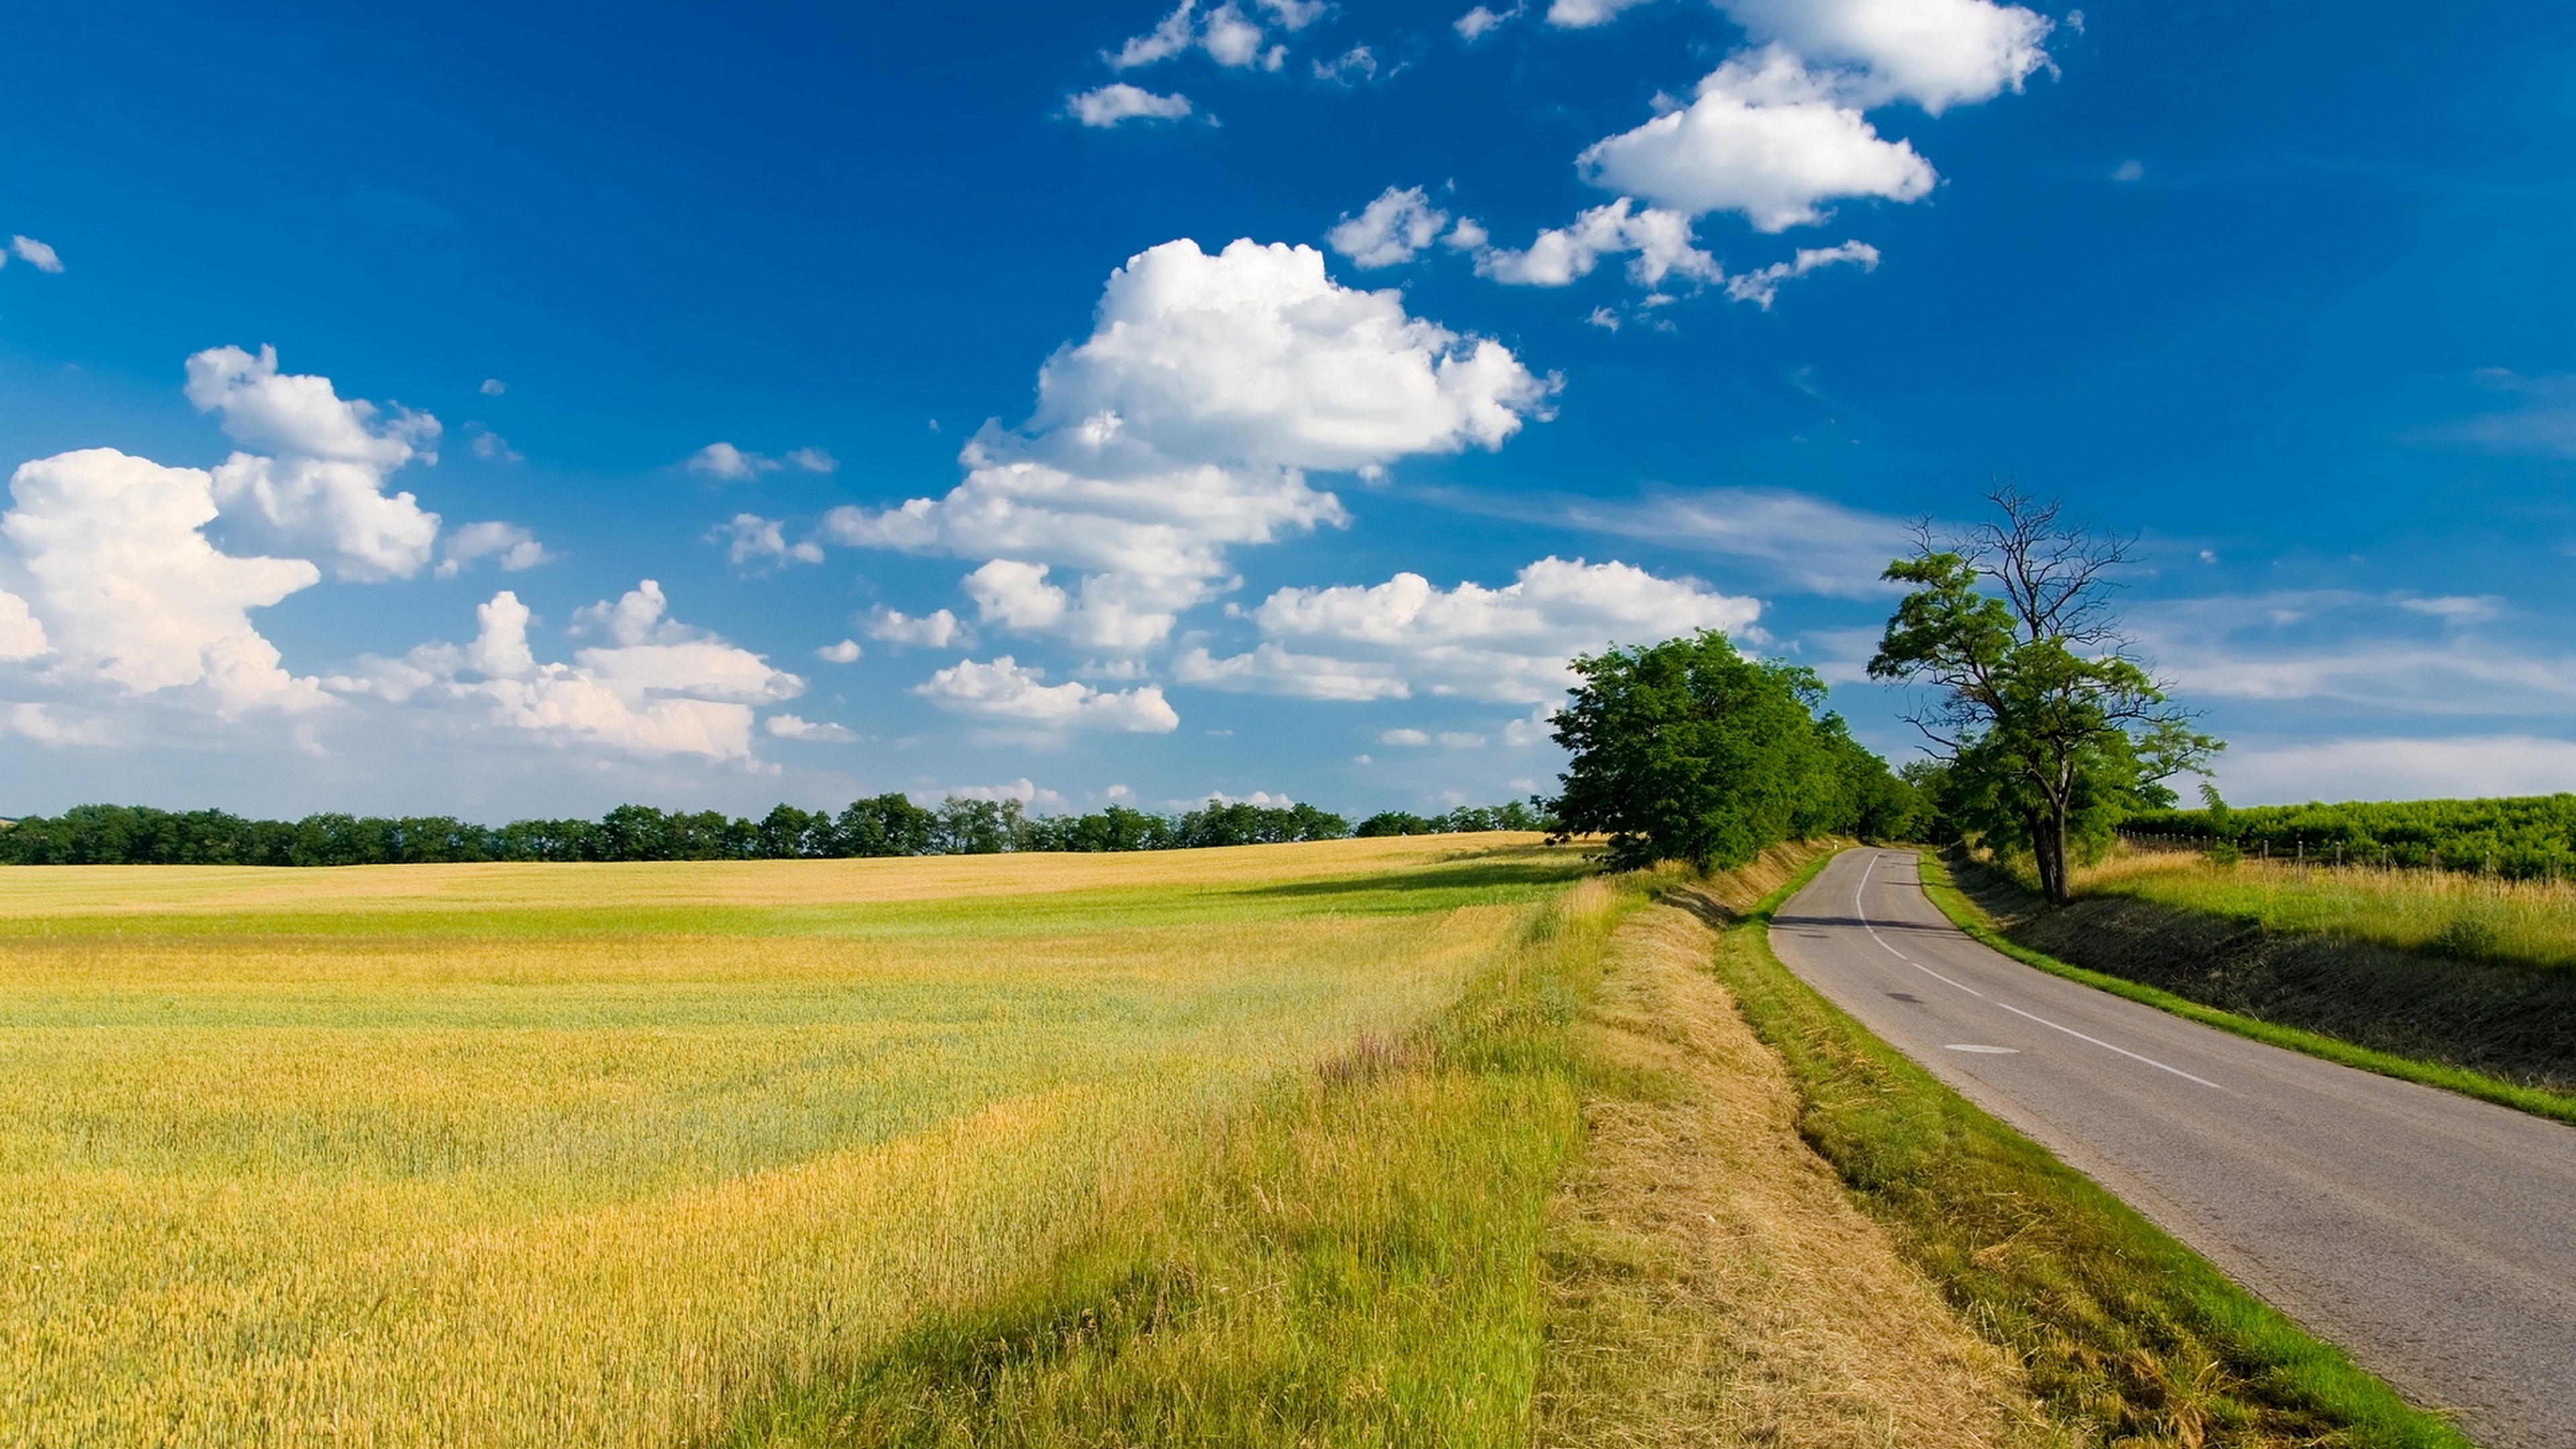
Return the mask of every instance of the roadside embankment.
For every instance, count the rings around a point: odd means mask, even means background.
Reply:
[[[2312,891],[2292,929],[2279,918],[2215,912],[2144,898],[2157,876],[2132,872],[2055,911],[2007,875],[1952,853],[1946,860],[1957,887],[2011,943],[2087,970],[2152,987],[2199,1005],[2335,1039],[2366,1049],[2563,1096],[2576,1093],[2576,969],[2475,955],[2406,950],[2359,937],[2362,916],[2371,909],[2366,878],[2340,883],[2354,929],[2340,928],[2325,891]]]

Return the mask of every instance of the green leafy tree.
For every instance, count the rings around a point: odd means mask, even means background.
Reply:
[[[1580,682],[1556,717],[1555,738],[1573,756],[1554,810],[1560,834],[1599,833],[1608,836],[1608,862],[1615,868],[1635,868],[1674,858],[1703,870],[1742,864],[1774,844],[1842,828],[1851,814],[1839,756],[1813,713],[1825,691],[1811,670],[1745,658],[1721,632],[1705,630],[1651,646],[1612,649],[1571,661]]]
[[[2163,685],[2136,660],[2110,606],[2113,571],[2129,561],[2129,543],[2061,523],[2061,506],[2006,487],[1987,495],[2003,516],[1939,545],[1927,524],[1917,527],[1915,555],[1893,561],[1883,577],[1912,586],[1891,618],[1868,670],[1873,677],[1930,685],[1933,700],[1911,718],[1947,764],[1941,787],[1953,824],[1999,849],[2032,857],[2047,900],[2061,905],[2070,898],[2068,860],[2098,853],[2122,814],[2174,803],[2163,782],[2179,772],[2199,771],[2223,744],[2190,728],[2191,714],[2170,702]]]

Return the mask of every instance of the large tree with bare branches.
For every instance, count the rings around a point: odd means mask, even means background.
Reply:
[[[2002,517],[1944,538],[1927,521],[1917,526],[1915,554],[1892,562],[1883,577],[1912,586],[1890,620],[1868,671],[1873,677],[1926,684],[1935,692],[1928,706],[1909,718],[1948,761],[1949,794],[1965,825],[2002,849],[2029,851],[2047,899],[2061,905],[2069,899],[2068,853],[2107,836],[2110,823],[2127,808],[2171,801],[2163,780],[2202,768],[2222,743],[2191,729],[2191,714],[2169,701],[2165,687],[2135,656],[2111,606],[2115,570],[2130,561],[2134,541],[2065,524],[2059,501],[2040,501],[2008,485],[1987,495]]]

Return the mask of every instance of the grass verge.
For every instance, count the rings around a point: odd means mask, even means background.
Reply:
[[[1583,1148],[1551,1200],[1543,1246],[1548,1307],[1534,1449],[1709,1449],[1713,1446],[1813,1449],[2033,1449],[2069,1442],[2044,1421],[2010,1358],[1970,1330],[1798,1134],[1799,1097],[1777,1055],[1758,1041],[1708,964],[1719,941],[1706,912],[1665,905],[1632,914],[1610,938],[1600,988],[1571,1031],[1582,1076]],[[1676,899],[1747,907],[1832,845],[1786,846]]]
[[[2444,1420],[2408,1406],[2393,1390],[2299,1328],[2099,1187],[1947,1088],[1825,1001],[1778,962],[1767,941],[1772,913],[1813,871],[1767,897],[1724,934],[1715,966],[1758,1036],[1782,1056],[1802,1099],[1799,1130],[1971,1326],[2024,1362],[2031,1387],[2061,1429],[2107,1444],[2273,1446],[2332,1444],[2364,1449],[2465,1449],[2470,1442]]]
[[[2265,1021],[2196,1002],[2154,986],[2078,966],[2017,943],[1997,930],[1990,914],[1959,890],[1935,852],[1922,853],[1922,878],[1926,893],[1956,926],[1982,944],[2037,969],[2240,1036],[2389,1077],[2448,1090],[2546,1118],[2576,1124],[2576,1098],[2464,1069],[2368,1048],[2322,1033]]]

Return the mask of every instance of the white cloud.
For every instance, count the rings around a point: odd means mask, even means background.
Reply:
[[[1282,57],[1278,50],[1263,51],[1264,30],[1232,3],[1221,3],[1200,16],[1195,0],[1183,1],[1150,32],[1126,40],[1116,52],[1103,52],[1103,58],[1113,69],[1122,71],[1155,64],[1197,47],[1222,66],[1238,68],[1257,66],[1278,70]],[[1287,30],[1298,30],[1322,12],[1300,3],[1274,4],[1263,4]]]
[[[1431,736],[1422,730],[1411,728],[1397,728],[1383,731],[1378,739],[1381,744],[1405,747],[1417,747],[1429,745]]]
[[[2122,161],[2111,173],[2111,180],[2122,183],[2133,183],[2142,180],[2145,173],[2143,163],[2133,158]]]
[[[445,557],[435,572],[439,578],[451,578],[483,558],[493,558],[504,572],[525,571],[557,559],[523,527],[498,520],[465,524],[450,535],[444,549]]]
[[[1221,65],[1238,69],[1262,62],[1269,69],[1278,70],[1282,56],[1265,56],[1261,48],[1264,32],[1260,26],[1248,20],[1232,4],[1223,4],[1210,11],[1202,27],[1201,47]]]
[[[51,652],[51,646],[41,622],[33,616],[26,601],[18,595],[0,589],[0,662],[20,662],[40,657]]]
[[[487,723],[504,729],[646,756],[696,756],[719,761],[751,759],[755,707],[790,700],[805,689],[802,678],[770,667],[762,657],[666,617],[666,599],[657,582],[645,580],[614,603],[603,601],[577,612],[582,627],[608,634],[611,643],[576,650],[572,663],[540,663],[528,635],[531,613],[512,591],[502,591],[476,610],[480,631],[470,645],[424,644],[401,660],[366,659],[358,675],[329,680],[332,690],[400,703],[420,698],[468,703],[485,708]]]
[[[344,579],[410,578],[429,562],[439,527],[439,516],[421,509],[412,493],[384,494],[386,475],[417,457],[433,464],[440,427],[434,416],[399,408],[379,423],[379,409],[365,400],[341,400],[327,377],[280,374],[274,349],[264,346],[256,357],[235,346],[201,350],[187,360],[185,396],[203,412],[221,412],[224,432],[249,447],[270,449],[275,457],[237,451],[212,472],[213,497],[226,516],[281,546],[300,549],[317,545],[336,554],[335,571]]]
[[[944,708],[994,719],[1015,720],[1067,729],[1091,729],[1164,734],[1176,728],[1179,720],[1158,687],[1149,685],[1115,692],[1101,691],[1079,681],[1042,685],[1043,670],[1019,666],[1011,655],[1002,655],[988,664],[967,660],[937,672],[913,691]]]
[[[1809,70],[1796,55],[1776,46],[1731,58],[1701,82],[1693,102],[1587,148],[1577,163],[1590,181],[1679,213],[1741,212],[1758,231],[1773,232],[1824,220],[1823,202],[1845,197],[1875,197],[1907,203],[1930,193],[1938,176],[1908,142],[1883,140],[1862,114],[1837,95],[1832,77]]]
[[[685,466],[691,471],[717,481],[728,482],[750,481],[763,473],[776,470],[782,465],[776,460],[742,450],[729,442],[719,441],[705,446],[687,460]]]
[[[507,463],[524,462],[523,456],[511,448],[506,439],[477,423],[469,422],[467,428],[471,437],[470,450],[478,458]]]
[[[44,242],[22,235],[12,235],[9,250],[39,270],[48,273],[62,273],[64,267],[55,249]]]
[[[2576,777],[2576,741],[2515,734],[2464,737],[2343,739],[2314,744],[2232,749],[2219,756],[2216,777],[2227,798],[2238,804],[2536,795],[2565,791]]]
[[[1718,4],[1757,41],[1776,42],[1810,61],[1857,67],[1860,74],[1846,84],[1854,100],[1868,107],[1906,98],[1936,116],[1951,105],[1984,102],[2007,90],[2020,91],[2026,78],[2049,62],[2042,45],[2053,23],[2026,8],[1992,4],[1985,0],[1718,0]]]
[[[2408,611],[2438,618],[2448,624],[2460,626],[2493,621],[2502,611],[2503,600],[2497,595],[2465,596],[2410,597],[2398,599],[2399,606]]]
[[[856,734],[840,724],[809,721],[795,715],[782,713],[769,716],[763,723],[764,732],[773,737],[798,741],[842,743],[856,740]]]
[[[1602,255],[1634,254],[1627,268],[1632,281],[1651,287],[1676,274],[1701,281],[1715,281],[1723,275],[1714,258],[1694,246],[1690,220],[1679,213],[1649,207],[1632,212],[1629,197],[1582,212],[1570,228],[1542,230],[1527,250],[1515,251],[1487,247],[1476,252],[1477,271],[1509,285],[1563,286],[1591,272]]]
[[[833,644],[816,649],[816,657],[826,662],[844,664],[853,663],[864,655],[862,647],[853,639],[846,638]]]
[[[1390,186],[1355,217],[1347,216],[1326,235],[1329,246],[1362,268],[1381,268],[1410,261],[1424,248],[1430,246],[1448,221],[1447,214],[1431,206],[1422,187],[1400,189]]]
[[[1032,425],[1095,453],[1149,448],[1159,459],[1240,460],[1293,468],[1354,468],[1411,453],[1497,446],[1517,430],[1544,390],[1502,344],[1455,334],[1404,312],[1399,294],[1342,288],[1326,278],[1321,253],[1307,247],[1237,241],[1213,257],[1183,239],[1133,257],[1108,282],[1093,337],[1052,359],[1040,375],[1041,405]]]
[[[107,719],[96,715],[76,719],[67,717],[55,707],[34,703],[10,704],[0,716],[0,726],[9,732],[42,744],[96,746],[114,743],[114,733]]]
[[[1453,28],[1463,41],[1471,43],[1494,30],[1520,17],[1525,12],[1526,4],[1515,4],[1509,11],[1497,12],[1480,3],[1453,22]]]
[[[1134,119],[1171,120],[1189,116],[1194,109],[1189,99],[1183,94],[1158,94],[1122,81],[1068,96],[1066,112],[1086,127],[1109,128]]]
[[[1064,803],[1064,798],[1058,791],[1038,786],[1026,776],[1002,784],[957,786],[935,791],[915,791],[913,797],[926,803],[949,797],[967,800],[996,802],[1015,801],[1025,806],[1054,807]],[[1122,786],[1113,786],[1106,792],[1112,799],[1133,795]]]
[[[499,379],[486,377],[479,386],[478,390],[482,395],[497,397],[507,392],[507,384]]]
[[[1734,300],[1755,302],[1764,310],[1769,310],[1783,281],[1804,276],[1821,267],[1846,263],[1860,266],[1865,271],[1874,271],[1881,258],[1877,248],[1858,241],[1847,241],[1835,247],[1798,249],[1792,262],[1776,263],[1750,272],[1729,277],[1725,283],[1727,294]]]
[[[1203,601],[1232,574],[1225,551],[1345,521],[1338,498],[1309,484],[1306,470],[1372,470],[1407,455],[1499,446],[1543,403],[1549,389],[1501,345],[1406,315],[1398,293],[1346,289],[1331,282],[1316,249],[1237,241],[1212,257],[1186,239],[1147,250],[1110,277],[1089,339],[1061,350],[1041,369],[1039,409],[1018,432],[989,425],[962,452],[967,479],[943,499],[916,498],[890,510],[837,509],[824,520],[824,537],[844,544],[1045,564],[1086,571],[1078,586],[1056,583],[1069,599],[1056,627],[1069,637],[1102,648],[1136,650],[1166,637],[1178,611]]]
[[[1292,33],[1303,29],[1322,17],[1329,8],[1328,0],[1259,0],[1259,8],[1268,13],[1281,28]]]
[[[1534,708],[1528,716],[1508,721],[1502,728],[1503,743],[1508,747],[1517,748],[1552,742],[1555,725],[1556,707],[1553,703],[1542,703]]]
[[[38,633],[18,625],[13,642],[20,648],[49,642],[60,658],[52,673],[70,682],[103,681],[138,694],[200,685],[223,712],[259,707],[298,710],[324,702],[314,680],[287,675],[276,648],[252,627],[246,614],[320,581],[320,570],[303,559],[228,556],[216,550],[201,530],[217,517],[213,479],[202,470],[168,468],[109,449],[90,449],[30,462],[17,469],[10,484],[15,506],[0,522],[32,578]]]
[[[822,547],[809,539],[790,544],[785,538],[782,522],[744,511],[708,534],[708,542],[726,541],[728,562],[736,566],[767,564],[782,566],[798,563],[820,563],[825,556]]]
[[[1689,580],[1666,580],[1617,561],[1597,565],[1548,557],[1523,568],[1513,583],[1491,590],[1470,582],[1442,591],[1417,574],[1401,573],[1382,585],[1279,590],[1250,614],[1272,644],[1282,640],[1312,641],[1332,653],[1298,656],[1300,674],[1237,663],[1250,656],[1208,660],[1176,677],[1211,687],[1301,693],[1286,681],[1340,672],[1350,677],[1388,678],[1436,695],[1525,703],[1553,700],[1572,682],[1568,659],[1613,643],[1647,643],[1703,626],[1742,633],[1759,617],[1759,601],[1717,593]]]
[[[839,466],[838,460],[826,450],[811,446],[794,449],[785,455],[785,460],[804,470],[820,474],[828,474],[836,471]]]
[[[433,447],[440,431],[434,416],[399,408],[380,428],[374,421],[380,409],[365,400],[340,400],[327,377],[280,374],[274,348],[264,346],[256,357],[235,346],[203,350],[187,359],[185,394],[203,412],[221,411],[223,431],[240,443],[300,457],[365,464],[383,468],[397,467]]]
[[[971,648],[975,642],[972,630],[964,626],[949,610],[941,609],[927,616],[915,617],[879,605],[862,622],[862,630],[872,639],[903,646],[943,649],[952,646]]]
[[[1248,652],[1218,659],[1203,647],[1193,647],[1174,660],[1173,673],[1178,682],[1221,690],[1265,693],[1317,700],[1354,701],[1410,697],[1411,687],[1391,664],[1294,654],[1274,642],[1265,642]]]
[[[1381,66],[1370,46],[1359,44],[1330,61],[1318,60],[1313,63],[1313,72],[1317,79],[1347,86],[1359,81],[1371,81],[1377,78]]]
[[[1645,0],[1553,0],[1546,17],[1547,23],[1560,28],[1588,28],[1608,23],[1622,12],[1645,2]]]
[[[1022,632],[1046,631],[1059,625],[1069,606],[1068,595],[1060,588],[1046,582],[1049,566],[996,558],[967,576],[963,585],[979,607],[979,622]]]
[[[1181,0],[1180,4],[1151,31],[1128,39],[1116,53],[1103,52],[1103,57],[1113,69],[1122,70],[1157,63],[1187,50],[1195,40],[1194,0]]]

